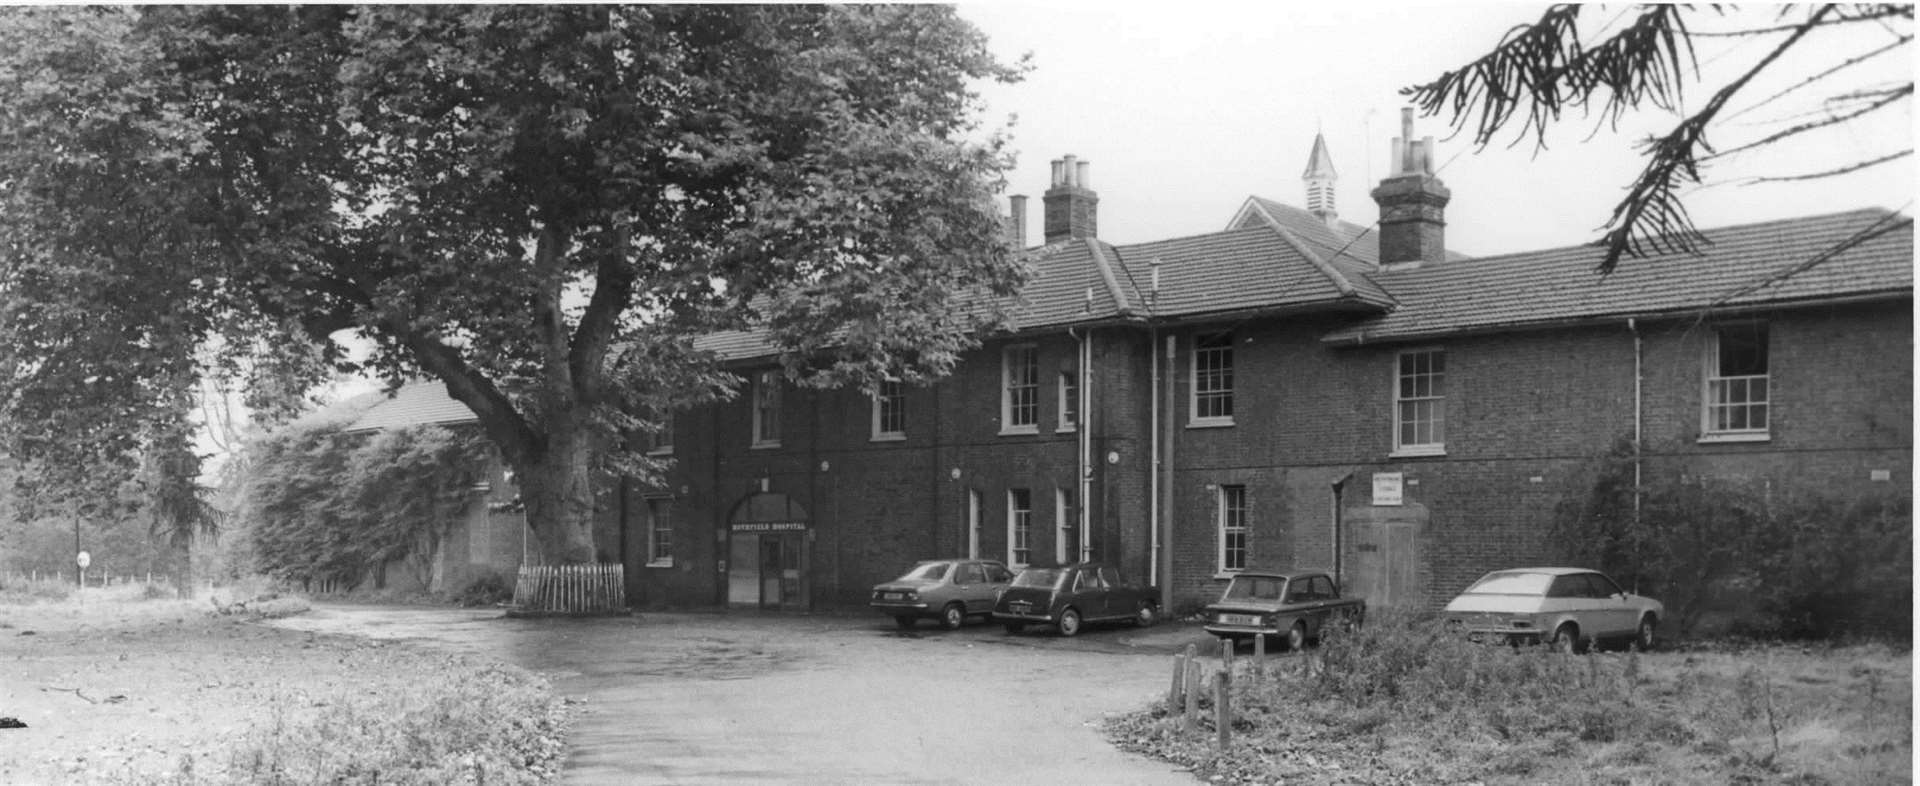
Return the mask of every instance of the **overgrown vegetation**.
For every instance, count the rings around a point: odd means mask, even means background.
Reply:
[[[1570,562],[1597,567],[1667,604],[1668,622],[1681,632],[1706,627],[1764,637],[1827,639],[1849,636],[1911,640],[1912,526],[1911,500],[1893,491],[1874,496],[1843,498],[1777,489],[1765,478],[1738,480],[1692,477],[1648,477],[1643,484],[1636,513],[1632,445],[1623,440],[1597,462],[1593,483],[1584,495],[1572,495],[1558,510],[1553,538]]]
[[[395,692],[344,692],[326,701],[318,712],[296,719],[277,714],[272,725],[251,736],[233,751],[223,776],[210,782],[274,786],[300,784],[421,784],[531,784],[549,781],[558,770],[564,747],[565,711],[543,679],[515,667],[492,665],[473,670],[463,663],[435,672],[447,676]],[[176,783],[210,783],[187,770]]]
[[[432,561],[441,540],[474,499],[471,489],[483,460],[483,443],[474,435],[433,426],[389,430],[371,434],[345,432],[339,422],[289,427],[249,446],[250,477],[241,499],[241,518],[247,520],[255,570],[296,587],[325,581],[352,587],[374,567],[403,558],[424,586],[430,582]]]
[[[1908,658],[1883,646],[1842,648],[1764,647],[1646,654],[1630,652],[1565,657],[1540,647],[1515,648],[1472,644],[1444,632],[1436,621],[1382,612],[1357,632],[1330,635],[1317,651],[1256,663],[1240,657],[1230,688],[1234,740],[1224,752],[1216,747],[1209,691],[1198,731],[1185,733],[1163,705],[1114,720],[1107,729],[1119,746],[1185,765],[1214,783],[1534,783],[1571,777],[1572,782],[1714,784],[1746,782],[1883,783],[1910,781],[1911,733],[1911,673]]]

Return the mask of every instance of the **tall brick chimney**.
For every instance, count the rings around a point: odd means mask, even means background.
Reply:
[[[1067,239],[1093,238],[1097,236],[1097,195],[1090,187],[1089,162],[1078,161],[1072,154],[1052,161],[1052,186],[1043,194],[1043,241],[1048,244]]]
[[[1412,265],[1445,261],[1444,226],[1444,209],[1450,200],[1450,192],[1434,174],[1433,137],[1429,136],[1418,142],[1413,141],[1413,109],[1409,107],[1402,110],[1402,135],[1392,140],[1390,175],[1370,192],[1379,207],[1379,260],[1382,265]]]

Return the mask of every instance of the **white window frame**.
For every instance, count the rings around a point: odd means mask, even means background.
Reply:
[[[1211,427],[1232,426],[1234,422],[1234,334],[1231,330],[1210,332],[1197,332],[1191,337],[1188,367],[1189,376],[1188,397],[1189,427]],[[1202,415],[1203,396],[1205,400],[1219,400],[1225,402],[1226,413]],[[1220,361],[1218,370],[1203,370],[1202,362],[1214,358]],[[1218,381],[1213,378],[1224,376],[1224,384],[1203,389],[1203,381]],[[1201,347],[1202,340],[1223,339],[1225,343],[1217,346]]]
[[[1445,455],[1446,451],[1446,351],[1437,347],[1425,347],[1396,352],[1393,361],[1393,404],[1392,419],[1393,457]],[[1415,413],[1411,422],[1417,433],[1424,421],[1428,439],[1411,441],[1406,440],[1409,408]],[[1430,358],[1424,370],[1419,366],[1421,356]],[[1412,374],[1406,370],[1409,360],[1416,364]]]
[[[671,497],[652,496],[644,498],[646,522],[646,538],[647,558],[645,568],[669,568],[673,566],[673,532],[672,509],[674,501]]]
[[[675,422],[673,413],[669,411],[659,416],[660,421],[656,430],[647,433],[648,446],[647,455],[654,456],[666,456],[674,454],[674,428]]]
[[[1016,344],[1005,347],[1002,354],[1001,415],[1001,434],[1038,434],[1040,385],[1038,347],[1033,344]],[[1016,395],[1030,398],[1030,402],[1020,404],[1020,411],[1030,419],[1025,422],[1015,422]],[[1026,380],[1016,383],[1016,362]]]
[[[1217,549],[1218,575],[1230,576],[1246,569],[1251,555],[1252,526],[1250,505],[1247,487],[1241,484],[1223,484],[1217,487],[1216,499]],[[1229,546],[1236,535],[1238,539],[1238,549]],[[1236,552],[1239,558],[1236,566],[1230,559]]]
[[[1765,322],[1726,324],[1714,327],[1705,343],[1700,442],[1753,442],[1770,440],[1772,418],[1771,331]],[[1764,372],[1760,374],[1722,375],[1722,338],[1727,332],[1738,331],[1746,332],[1757,330],[1760,335]],[[1747,426],[1733,427],[1722,425],[1733,418],[1717,417],[1737,410],[1745,410]],[[1727,401],[1737,389],[1743,400]],[[1761,425],[1751,426],[1756,412]]]
[[[751,405],[752,448],[775,448],[781,445],[779,429],[781,425],[781,378],[778,370],[764,370],[756,373],[753,378]]]
[[[1026,567],[1031,561],[1031,539],[1032,501],[1030,489],[1009,489],[1007,493],[1007,562],[1010,567],[1017,569]],[[1021,496],[1025,497],[1025,506],[1020,508]]]
[[[870,441],[901,441],[906,439],[906,389],[904,383],[896,380],[881,380],[872,399]],[[894,423],[888,423],[890,414]]]
[[[1084,551],[1084,544],[1069,553],[1068,542],[1068,534],[1078,530],[1078,517],[1074,515],[1074,491],[1067,488],[1056,488],[1055,501],[1056,538],[1055,553],[1062,564],[1080,561],[1080,553]]]
[[[968,559],[976,559],[980,558],[981,538],[983,525],[982,516],[982,500],[980,492],[976,489],[968,489],[968,498],[967,520],[968,526]]]
[[[1059,433],[1076,432],[1081,416],[1079,410],[1079,381],[1077,368],[1060,371],[1057,381],[1059,422],[1056,431]]]

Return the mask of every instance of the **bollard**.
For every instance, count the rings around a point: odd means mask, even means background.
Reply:
[[[1215,677],[1214,684],[1215,722],[1217,733],[1217,743],[1222,753],[1229,747],[1231,732],[1231,714],[1229,706],[1229,684],[1228,675],[1223,672]]]

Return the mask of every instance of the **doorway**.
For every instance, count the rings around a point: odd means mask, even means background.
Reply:
[[[779,610],[806,610],[809,606],[809,584],[807,580],[811,534],[805,511],[782,494],[762,492],[750,496],[736,506],[728,527],[727,602],[729,606]]]

